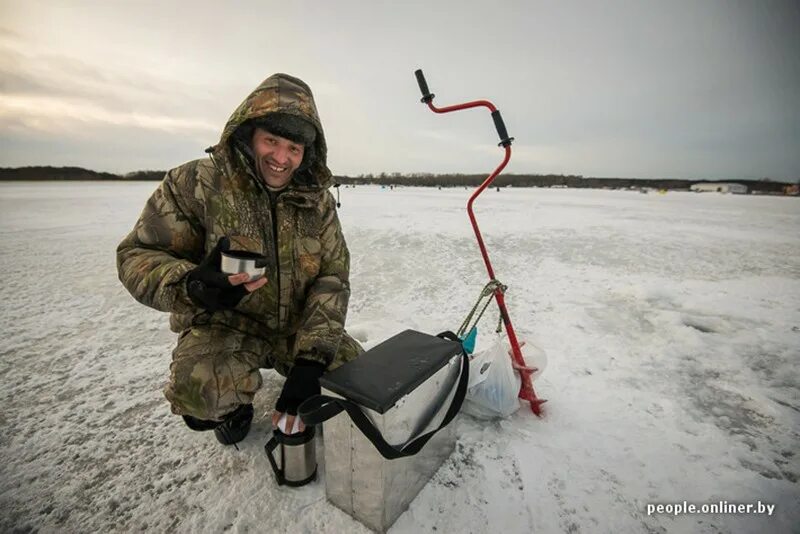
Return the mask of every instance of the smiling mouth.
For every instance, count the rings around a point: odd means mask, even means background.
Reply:
[[[281,173],[285,172],[288,168],[289,167],[281,167],[270,164],[268,164],[268,167],[273,171],[277,173]]]

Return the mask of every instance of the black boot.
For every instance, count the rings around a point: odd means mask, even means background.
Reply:
[[[220,423],[216,421],[213,421],[198,419],[192,416],[187,415],[183,415],[182,417],[186,424],[191,430],[198,431],[205,431],[212,430],[217,427]]]
[[[236,444],[245,438],[249,431],[254,412],[252,404],[241,405],[235,410],[224,416],[222,422],[198,419],[194,417],[186,415],[182,416],[185,422],[190,429],[197,431],[204,431],[213,430],[219,442],[225,445]]]
[[[254,413],[253,404],[244,404],[239,407],[225,416],[223,422],[214,428],[214,432],[216,437],[219,442],[225,445],[235,444],[243,440],[249,432]]]

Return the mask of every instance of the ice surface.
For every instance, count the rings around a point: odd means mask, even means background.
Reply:
[[[536,383],[538,395],[550,399],[540,420],[524,406],[509,420],[490,424],[461,416],[457,449],[395,525],[391,532],[791,532],[800,524],[800,399],[800,203],[797,199],[681,193],[647,195],[618,191],[507,189],[486,191],[475,205],[498,278],[509,286],[507,302],[519,335],[546,350],[549,368]],[[175,337],[167,329],[167,316],[137,304],[116,280],[114,248],[131,227],[156,183],[1,183],[0,188],[0,249],[3,343],[0,349],[0,531],[366,532],[365,528],[326,502],[322,481],[297,490],[276,487],[263,447],[269,435],[271,409],[283,380],[264,370],[265,386],[256,399],[255,426],[238,451],[219,445],[211,434],[190,432],[169,410],[162,394]],[[469,192],[465,190],[342,188],[341,218],[352,254],[352,294],[347,329],[368,347],[407,327],[433,333],[458,327],[487,279],[464,209]],[[778,505],[774,516],[645,515],[646,502],[768,502]],[[493,308],[482,327],[489,332],[498,318]]]

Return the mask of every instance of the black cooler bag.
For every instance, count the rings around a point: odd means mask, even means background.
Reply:
[[[455,448],[455,430],[449,424],[459,411],[467,389],[469,361],[457,337],[449,332],[434,336],[407,329],[367,351],[357,358],[324,375],[320,380],[323,394],[310,398],[299,407],[299,414],[306,424],[316,424],[325,421],[324,436],[326,491],[329,500],[375,530],[384,531],[392,524]],[[346,411],[349,417],[333,417]]]

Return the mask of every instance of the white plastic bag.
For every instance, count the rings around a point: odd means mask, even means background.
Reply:
[[[470,362],[470,373],[467,393],[462,409],[466,413],[481,418],[507,417],[514,413],[520,406],[518,395],[521,385],[521,379],[512,367],[511,359],[508,354],[508,345],[504,336],[497,336],[494,341],[486,350],[475,353]]]
[[[530,375],[532,381],[536,381],[541,375],[547,366],[547,356],[544,350],[534,343],[526,342],[522,342],[520,347],[524,346],[523,353],[526,367],[538,369]]]

